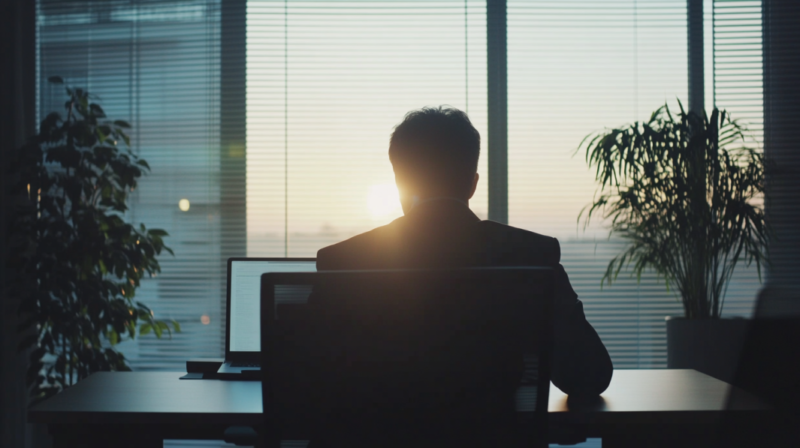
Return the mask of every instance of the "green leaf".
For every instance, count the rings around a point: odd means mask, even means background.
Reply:
[[[108,335],[109,343],[113,346],[119,343],[119,336],[117,332],[115,330],[111,330]]]
[[[131,126],[127,121],[121,120],[116,120],[112,123],[118,127],[123,128],[131,128]]]
[[[59,76],[52,76],[48,78],[48,82],[55,84],[64,84],[64,83],[63,79]]]
[[[107,116],[106,115],[103,109],[98,105],[94,103],[90,103],[89,108],[90,112],[95,116],[99,118],[103,118]]]
[[[143,336],[149,334],[153,329],[152,325],[148,323],[145,323],[139,326],[139,334]]]

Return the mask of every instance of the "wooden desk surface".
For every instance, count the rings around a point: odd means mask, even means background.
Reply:
[[[101,424],[196,424],[257,425],[262,411],[261,388],[260,382],[205,380],[179,380],[181,372],[103,372],[95,374],[71,388],[31,408],[28,415],[31,422],[50,424],[96,423]],[[556,388],[551,386],[549,405],[552,419],[556,421],[577,420],[591,428],[589,436],[598,432],[598,427],[606,425],[665,423],[665,419],[673,424],[712,422],[725,408],[730,385],[693,370],[660,370],[616,370],[609,388],[602,396],[591,402],[575,403]],[[754,399],[739,406],[742,411],[762,411],[769,408]]]

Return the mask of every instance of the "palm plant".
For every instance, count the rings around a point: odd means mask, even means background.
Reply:
[[[750,146],[747,129],[728,114],[715,108],[710,116],[685,111],[679,101],[680,113],[673,115],[666,104],[656,110],[647,122],[636,122],[617,129],[606,130],[588,135],[577,148],[585,150],[586,163],[595,169],[595,176],[599,186],[592,203],[581,212],[586,226],[597,213],[610,223],[610,233],[628,242],[626,248],[609,262],[601,283],[616,280],[622,268],[631,266],[639,281],[645,269],[652,269],[672,289],[679,292],[686,318],[717,318],[721,316],[727,286],[738,261],[755,262],[761,278],[761,266],[767,262],[765,251],[770,232],[763,210],[765,165],[763,154]]]

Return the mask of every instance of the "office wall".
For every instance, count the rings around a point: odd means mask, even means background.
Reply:
[[[35,132],[35,3],[24,0],[4,0],[0,5],[0,206],[0,260],[4,260],[0,268],[0,446],[7,448],[25,447],[26,432],[25,411],[27,396],[24,386],[25,356],[17,353],[17,304],[7,299],[5,266],[8,224],[11,212],[5,188],[7,177],[6,169],[8,156]]]

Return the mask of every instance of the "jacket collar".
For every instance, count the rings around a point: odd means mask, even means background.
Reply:
[[[425,220],[430,219],[444,219],[465,220],[479,223],[480,219],[471,211],[466,202],[460,200],[455,198],[443,197],[436,198],[431,198],[418,202],[406,215],[408,218],[414,220],[421,219]]]

